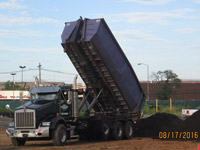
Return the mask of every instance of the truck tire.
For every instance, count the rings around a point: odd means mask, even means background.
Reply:
[[[123,133],[124,131],[124,139],[131,139],[133,136],[133,131],[134,131],[133,127],[133,123],[131,121],[127,121],[124,125],[123,131],[124,129]]]
[[[114,126],[113,130],[112,131],[112,139],[115,140],[121,140],[123,137],[123,127],[121,123],[121,121],[120,123],[119,121],[115,123]]]
[[[67,139],[67,131],[66,127],[62,124],[58,124],[56,128],[53,132],[53,138],[52,138],[54,146],[61,146],[65,144]]]
[[[108,139],[110,135],[110,129],[109,125],[107,121],[102,121],[104,122],[101,122],[99,126],[96,128],[99,129],[99,133],[98,133],[100,137],[98,137],[102,140],[108,140]]]
[[[26,141],[26,139],[22,138],[11,138],[11,141],[14,146],[20,146],[25,145]]]

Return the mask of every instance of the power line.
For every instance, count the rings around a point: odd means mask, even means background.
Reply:
[[[72,73],[66,73],[64,72],[51,70],[42,68],[42,70],[51,72],[64,74],[71,75],[76,75],[78,74]]]
[[[19,71],[14,71],[4,72],[0,72],[0,74],[5,74],[16,73],[21,72],[21,70],[17,70]],[[25,69],[23,71],[28,71],[35,70],[39,70],[37,69]]]
[[[22,71],[12,71],[10,72],[0,72],[0,74],[7,74],[20,72]]]
[[[57,73],[71,75],[76,75],[78,74],[72,73],[68,73],[60,71],[58,71],[47,69],[42,68],[40,69],[45,71]],[[6,72],[0,72],[0,74],[7,74],[21,72],[21,70],[20,70],[16,71],[12,71]],[[25,69],[22,71],[29,71],[40,70],[38,69],[37,69],[33,68],[35,69],[30,68],[29,69]]]

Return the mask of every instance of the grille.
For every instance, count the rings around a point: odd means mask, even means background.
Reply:
[[[26,109],[25,112],[22,108],[22,110],[19,110],[15,111],[15,128],[35,128],[35,112],[34,110]]]

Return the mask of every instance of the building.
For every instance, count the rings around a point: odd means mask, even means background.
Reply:
[[[200,82],[196,82],[198,81],[194,82],[181,82],[180,84],[180,88],[175,90],[174,95],[172,98],[172,99],[177,100],[200,100]],[[156,95],[156,87],[157,83],[155,82],[151,82],[153,83],[149,83],[149,96],[150,100],[155,100],[157,98]],[[66,83],[62,82],[46,82],[42,84],[46,86],[64,85]],[[146,96],[147,96],[147,82],[140,82],[142,88]],[[81,83],[77,83],[78,89],[84,89],[87,87]],[[26,86],[29,86],[31,88],[35,86],[35,83],[33,82],[26,82]],[[5,82],[0,82],[0,89],[1,91],[4,86]],[[19,82],[14,83],[20,85],[22,84]]]
[[[29,91],[25,90],[2,90],[4,87],[5,82],[0,82],[0,100],[20,100],[22,98],[24,100],[28,100],[30,98]],[[72,84],[66,84],[63,82],[46,82],[41,84],[44,86],[48,86],[65,85],[69,85],[69,86]],[[35,87],[35,83],[33,82],[27,82],[25,83],[27,87],[31,87],[29,88]],[[85,89],[85,86],[81,83],[77,83],[78,90],[79,89]],[[14,84],[18,85],[22,85],[22,83],[21,82],[17,82]]]
[[[181,82],[180,84],[180,88],[175,90],[174,93],[174,97],[173,95],[172,99],[177,100],[200,100],[200,82]],[[155,82],[151,83],[149,83],[149,99],[151,100],[155,100],[157,98],[156,95],[156,87],[157,83]],[[147,95],[147,82],[140,82],[143,90],[144,90],[145,95]]]
[[[43,82],[42,85],[45,86],[50,86],[65,85],[72,85],[70,84],[66,84],[63,82]],[[15,82],[15,85],[19,85],[23,87],[23,86],[30,87],[31,88],[36,86],[35,83],[36,82],[26,82],[22,84],[22,82]],[[77,83],[77,87],[81,89],[85,89],[85,85],[84,85],[81,83]],[[3,89],[6,82],[0,82],[0,90],[2,90]]]
[[[21,100],[19,99],[23,100],[21,99],[25,100],[28,100],[30,97],[29,92],[24,90],[0,90],[0,100]]]

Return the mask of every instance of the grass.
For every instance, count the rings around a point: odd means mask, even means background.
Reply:
[[[8,109],[2,108],[0,106],[0,113],[9,113],[9,110],[6,110]]]
[[[183,107],[185,106],[174,106],[172,107],[172,111],[170,111],[170,109],[168,105],[160,105],[162,106],[158,106],[158,111],[157,113],[168,113],[177,115],[181,115],[182,113],[182,109],[191,109],[191,106]],[[154,107],[146,103],[145,102],[143,109],[143,114],[152,114],[156,113],[156,110],[155,105]],[[200,106],[197,107],[200,108]]]
[[[11,112],[11,111],[4,108],[1,108],[0,106],[0,117],[1,115],[4,116],[13,117],[13,112]]]

